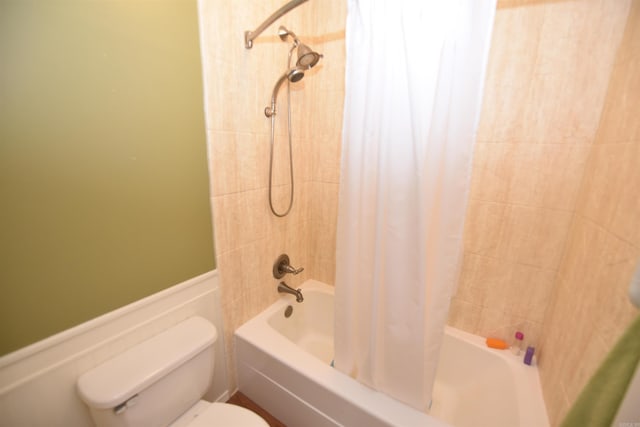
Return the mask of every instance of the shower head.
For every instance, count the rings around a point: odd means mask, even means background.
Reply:
[[[297,48],[297,54],[298,58],[296,65],[299,67],[311,68],[317,64],[322,56],[322,55],[314,51],[308,46],[302,43],[293,32],[283,26],[279,26],[278,34],[282,41],[286,41],[289,36],[294,40],[294,48]]]
[[[314,51],[306,45],[302,43],[299,43],[297,50],[298,59],[295,65],[310,68],[314,67],[319,61],[322,55]]]

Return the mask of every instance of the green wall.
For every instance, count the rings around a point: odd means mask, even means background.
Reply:
[[[215,268],[208,182],[202,84],[196,0],[163,0],[44,0],[38,1],[0,0],[0,354],[4,354]]]

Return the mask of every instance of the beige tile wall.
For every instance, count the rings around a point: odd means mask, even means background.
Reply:
[[[469,205],[465,228],[464,261],[458,292],[452,302],[449,323],[483,336],[492,335],[511,339],[515,330],[524,331],[526,342],[538,344],[545,312],[551,298],[555,277],[561,262],[591,145],[595,137],[617,47],[620,43],[629,6],[629,1],[501,1],[498,6],[487,73],[484,98],[475,154]]]
[[[470,201],[465,232],[465,258],[458,292],[452,303],[449,324],[482,335],[497,335],[508,339],[516,328],[524,331],[528,341],[538,348],[542,383],[552,425],[558,425],[578,393],[637,311],[630,304],[626,292],[632,270],[640,255],[640,173],[637,166],[640,162],[640,1],[499,1],[474,164]]]
[[[232,336],[235,329],[277,299],[277,281],[272,276],[272,264],[280,253],[288,253],[293,265],[306,267],[301,275],[285,278],[289,285],[296,286],[309,277],[333,283],[340,138],[344,89],[344,28],[346,5],[338,0],[305,3],[269,27],[256,41],[252,50],[244,49],[244,31],[253,30],[284,3],[280,0],[259,1],[235,0],[200,0],[207,119],[217,261],[220,274],[230,383],[230,391],[235,389],[235,355]],[[284,25],[297,34],[301,40],[325,55],[320,65],[308,72],[303,80],[291,86],[295,191],[292,212],[284,218],[276,218],[268,208],[268,181],[270,122],[262,111],[269,105],[273,86],[286,69],[288,46],[277,37],[278,25]],[[274,168],[274,193],[277,211],[285,210],[289,198],[288,152],[286,136],[286,85],[279,91]]]
[[[634,0],[627,21],[623,40],[618,51],[609,83],[599,128],[590,154],[566,251],[558,274],[552,305],[545,320],[541,345],[541,377],[550,416],[554,425],[560,422],[584,385],[638,311],[630,303],[627,292],[633,270],[640,257],[640,12],[640,1]]]

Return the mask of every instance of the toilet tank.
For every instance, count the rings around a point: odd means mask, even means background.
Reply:
[[[211,323],[202,317],[192,317],[129,349],[80,376],[77,383],[79,395],[89,408],[94,421],[98,427],[159,426],[166,426],[198,401],[205,393],[211,383],[214,365],[214,356],[213,345],[217,337],[217,331]]]

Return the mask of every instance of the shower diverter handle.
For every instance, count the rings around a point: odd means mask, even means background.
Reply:
[[[281,254],[276,260],[273,266],[273,274],[274,278],[279,279],[283,277],[288,273],[296,275],[302,272],[305,268],[299,268],[297,269],[291,266],[289,257],[285,254]]]

